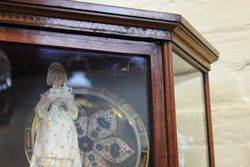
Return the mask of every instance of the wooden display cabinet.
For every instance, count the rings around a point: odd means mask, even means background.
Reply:
[[[18,88],[26,90],[27,94],[34,89],[33,76],[39,76],[44,79],[48,65],[53,61],[61,61],[67,69],[73,67],[78,70],[83,70],[92,82],[92,86],[100,87],[114,94],[125,101],[130,107],[134,108],[136,116],[140,116],[149,145],[145,152],[136,150],[140,147],[134,147],[133,154],[138,153],[137,157],[127,156],[130,165],[139,166],[175,167],[184,165],[192,167],[197,166],[215,166],[214,159],[213,141],[208,74],[212,63],[218,59],[218,51],[212,46],[180,15],[101,5],[63,0],[1,0],[0,5],[0,47],[10,60],[13,81],[10,90],[18,84],[21,77],[31,84],[24,83]],[[0,161],[6,166],[11,166],[9,161],[13,161],[10,155],[14,156],[18,165],[28,165],[20,144],[22,140],[20,132],[9,133],[11,140],[15,140],[10,148],[14,149],[14,153],[7,147],[1,147]],[[18,101],[22,100],[16,90],[8,95],[7,100],[12,101],[14,96],[18,96]],[[38,93],[28,101],[36,101],[45,86],[41,86],[39,90],[34,92]],[[18,112],[18,108],[11,114],[7,114],[11,122]],[[24,127],[24,122],[20,121],[18,127]],[[8,131],[8,122],[2,126]],[[121,161],[117,161],[114,166],[119,166]],[[5,96],[5,91],[0,92],[1,96]],[[109,165],[114,163],[109,158]],[[43,82],[39,78],[36,83]],[[23,104],[28,104],[27,99]],[[76,56],[73,60],[69,58]],[[1,138],[4,133],[0,133]]]

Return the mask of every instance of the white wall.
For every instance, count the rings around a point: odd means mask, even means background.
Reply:
[[[213,126],[214,130],[215,148],[215,158],[217,167],[246,167],[250,166],[250,92],[250,44],[250,0],[238,0],[234,1],[222,0],[145,0],[141,1],[137,0],[82,0],[82,1],[105,4],[128,7],[182,14],[195,28],[219,50],[220,54],[220,60],[213,65],[210,78],[211,86]]]

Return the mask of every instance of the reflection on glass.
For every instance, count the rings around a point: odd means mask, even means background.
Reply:
[[[4,51],[0,49],[0,91],[4,91],[5,90],[9,87],[11,86],[11,65],[8,57],[4,52]]]
[[[6,93],[7,89],[9,89],[10,88],[12,84],[11,71],[11,64],[9,59],[5,52],[0,48],[0,126],[3,126],[9,123],[10,122],[10,118],[12,114],[10,107],[7,102],[8,95],[7,97]]]
[[[77,102],[80,106],[78,119],[76,121],[77,130],[78,130],[79,145],[84,161],[85,167],[89,164],[103,164],[103,166],[120,166],[145,166],[147,162],[143,162],[144,159],[148,157],[149,144],[145,127],[139,115],[127,104],[105,91],[96,89],[75,89],[74,92],[76,96]],[[89,157],[93,157],[95,159],[90,163]]]
[[[209,166],[208,154],[207,139],[206,119],[205,112],[203,81],[203,74],[197,69],[183,59],[179,57],[175,52],[173,55],[174,80],[175,84],[176,115],[177,123],[178,142],[179,154],[179,161],[180,167],[205,167]]]
[[[103,164],[103,166],[147,166],[149,155],[149,120],[148,115],[149,111],[148,100],[148,80],[147,75],[148,68],[146,58],[140,56],[93,52],[88,51],[25,45],[1,44],[0,47],[9,57],[12,67],[12,86],[4,92],[0,92],[0,97],[4,97],[4,104],[11,107],[8,108],[9,112],[14,114],[9,115],[10,122],[4,126],[0,126],[0,159],[1,165],[5,167],[20,166],[29,166],[27,158],[31,161],[37,137],[39,134],[40,125],[34,121],[36,117],[35,107],[41,96],[39,95],[52,88],[46,84],[46,80],[48,67],[52,62],[60,62],[64,67],[67,74],[67,86],[73,88],[74,102],[78,109],[78,116],[74,121],[80,153],[82,166],[94,166],[97,164]],[[52,112],[53,105],[52,104],[44,114]],[[63,149],[70,144],[64,143],[61,148]],[[42,119],[43,124],[45,120],[46,116]],[[66,110],[60,110],[60,112],[66,112]],[[46,148],[42,146],[39,150]],[[48,126],[52,126],[51,122]]]

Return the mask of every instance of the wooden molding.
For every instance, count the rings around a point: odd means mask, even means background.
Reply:
[[[97,35],[103,34],[123,38],[136,38],[140,40],[152,40],[156,41],[163,40],[173,40],[173,43],[181,48],[195,60],[208,70],[210,69],[210,64],[217,60],[219,55],[218,51],[203,38],[184,18],[179,15],[160,12],[155,12],[128,8],[116,7],[105,5],[100,5],[89,3],[76,2],[63,0],[2,0],[0,3],[0,23],[16,24],[43,28],[58,29]]]
[[[67,48],[120,53],[131,53],[145,56],[149,55],[150,59],[152,111],[150,116],[153,123],[151,131],[153,132],[151,136],[153,157],[152,156],[153,165],[174,167],[178,167],[178,154],[176,125],[174,87],[174,82],[172,65],[172,52],[174,51],[185,56],[186,60],[194,64],[206,74],[210,68],[211,64],[218,59],[219,54],[217,50],[212,46],[183,18],[179,15],[159,12],[155,12],[87,3],[83,3],[66,0],[1,0],[0,5],[0,42],[19,43],[31,45],[36,45]],[[208,124],[210,160],[210,167],[214,166],[212,131],[211,125]],[[207,122],[211,122],[209,94],[206,93]],[[205,91],[209,93],[208,78],[205,78]]]
[[[194,34],[194,29],[190,28],[191,29],[187,29],[186,26],[188,26],[183,24],[185,23],[179,23],[179,24],[175,29],[173,33],[172,39],[175,45],[176,45],[189,55],[191,57],[202,65],[207,69],[210,70],[210,64],[211,64],[216,61],[219,57],[217,56],[219,55],[218,51],[211,46],[201,35],[198,35],[198,36]]]
[[[162,58],[163,66],[165,67],[163,71],[165,99],[165,105],[166,125],[167,140],[168,156],[168,166],[171,167],[177,167],[179,166],[178,157],[177,128],[176,122],[175,103],[174,81],[173,71],[172,52],[172,42],[164,42],[162,45],[162,53],[163,51]]]
[[[145,38],[160,39],[171,39],[171,33],[165,30],[149,29],[133,27],[129,27],[117,25],[109,24],[99,23],[84,21],[75,20],[63,19],[47,17],[20,14],[12,13],[0,13],[0,22],[5,23],[16,24],[32,26],[39,27],[55,28],[68,30],[75,31],[90,32],[95,33],[116,34],[122,36],[128,36]]]

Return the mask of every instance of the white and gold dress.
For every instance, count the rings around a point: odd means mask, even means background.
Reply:
[[[53,87],[42,95],[48,97],[54,101],[50,104],[46,98],[42,98],[39,102],[36,107],[36,116],[40,119],[40,123],[36,127],[36,135],[34,143],[33,152],[30,167],[81,167],[81,161],[78,143],[78,138],[76,129],[75,125],[73,121],[77,118],[78,114],[78,109],[75,103],[74,98],[71,92],[71,88],[70,88],[65,85],[61,87]]]

